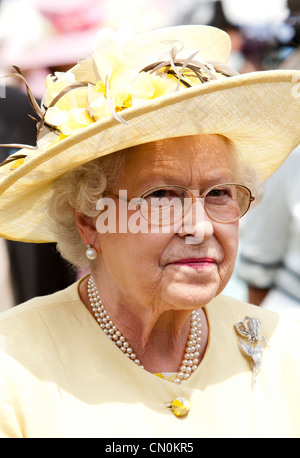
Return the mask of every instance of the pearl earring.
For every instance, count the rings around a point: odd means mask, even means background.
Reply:
[[[94,248],[89,244],[86,251],[86,257],[90,260],[94,260],[96,259],[98,254],[95,248]]]

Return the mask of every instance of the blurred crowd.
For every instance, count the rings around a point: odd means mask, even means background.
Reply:
[[[40,101],[44,91],[45,76],[56,71],[65,71],[81,59],[92,53],[94,39],[99,28],[108,26],[114,28],[124,38],[156,28],[184,24],[206,24],[218,27],[230,34],[232,42],[232,53],[229,64],[240,73],[264,70],[283,69],[300,69],[300,0],[184,0],[100,0],[0,0],[0,75],[15,73],[14,64],[21,69],[27,80],[35,97]],[[300,315],[300,151],[294,151],[287,162],[265,186],[265,194],[261,206],[252,211],[256,213],[254,225],[251,212],[242,223],[239,257],[235,274],[224,292],[229,295],[267,308]],[[84,273],[77,272],[60,258],[54,244],[31,244],[0,239],[0,312],[37,295],[49,294],[66,286]],[[35,143],[35,124],[27,115],[34,114],[26,96],[24,84],[16,78],[11,77],[0,81],[0,143]],[[14,152],[15,148],[0,147],[0,163]]]

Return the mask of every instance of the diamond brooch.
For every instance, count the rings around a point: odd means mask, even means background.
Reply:
[[[258,373],[260,369],[262,360],[262,354],[267,344],[264,337],[258,337],[261,330],[261,321],[257,318],[245,316],[243,321],[239,321],[235,326],[237,333],[245,339],[243,340],[239,339],[238,341],[241,349],[244,354],[250,358],[251,369],[253,374],[253,386],[255,385]]]

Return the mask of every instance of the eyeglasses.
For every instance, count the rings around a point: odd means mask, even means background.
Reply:
[[[216,185],[210,188],[200,195],[195,195],[195,193],[182,186],[170,186],[166,185],[152,188],[144,192],[139,198],[129,199],[113,194],[112,195],[118,199],[125,200],[131,205],[138,206],[141,214],[147,221],[160,226],[168,224],[173,224],[183,219],[185,215],[189,212],[194,202],[199,199],[203,200],[203,206],[206,213],[213,221],[221,223],[230,223],[236,221],[246,214],[255,198],[247,187],[236,183],[228,183]]]

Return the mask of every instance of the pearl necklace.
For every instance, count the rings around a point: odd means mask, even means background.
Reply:
[[[93,279],[90,275],[87,287],[87,292],[94,317],[107,336],[118,346],[123,353],[140,367],[144,369],[144,367],[136,356],[131,347],[124,337],[111,320],[103,305]],[[202,333],[201,328],[202,327],[200,315],[198,311],[192,311],[191,318],[190,330],[186,346],[184,357],[180,366],[180,370],[173,381],[174,383],[179,384],[184,383],[197,368],[199,364],[201,336]]]

